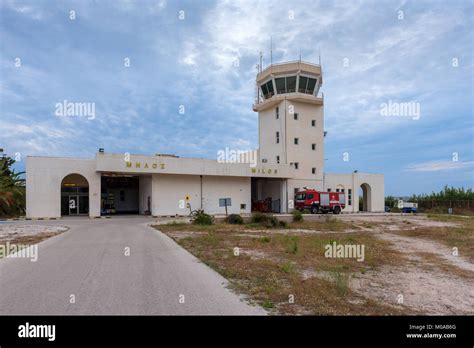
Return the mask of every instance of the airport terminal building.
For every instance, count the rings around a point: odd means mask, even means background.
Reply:
[[[227,161],[187,158],[162,154],[150,156],[106,153],[100,150],[93,159],[85,159],[46,157],[27,157],[26,170],[26,192],[27,218],[56,218],[67,215],[81,215],[93,217],[114,214],[146,214],[155,216],[188,215],[191,209],[201,209],[211,214],[240,213],[251,213],[254,202],[265,200],[273,212],[284,213],[292,211],[295,192],[307,188],[325,191],[345,192],[346,206],[344,212],[359,212],[359,192],[361,187],[363,199],[363,211],[384,212],[384,178],[382,174],[370,174],[357,172],[346,174],[329,174],[324,172],[324,98],[318,94],[323,81],[320,65],[298,61],[273,65],[258,73],[256,80],[258,91],[253,109],[258,113],[259,135],[259,147],[256,151],[255,160],[249,163],[247,153],[241,153]]]

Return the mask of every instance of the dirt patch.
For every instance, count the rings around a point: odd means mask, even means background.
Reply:
[[[355,291],[375,300],[394,306],[403,305],[429,315],[462,315],[474,313],[474,303],[473,282],[461,277],[448,273],[423,270],[418,267],[382,267],[380,270],[359,274],[352,278],[351,287]]]
[[[414,254],[422,252],[436,254],[453,266],[466,270],[474,272],[474,265],[460,256],[453,255],[453,250],[437,242],[413,237],[406,237],[390,233],[379,233],[374,235],[384,240],[391,242],[396,250],[408,254]]]
[[[64,226],[53,226],[31,225],[19,225],[9,224],[0,226],[0,247],[0,258],[5,257],[4,253],[13,246],[19,250],[31,245],[33,245],[69,230],[69,228]]]
[[[244,293],[272,313],[279,314],[368,315],[473,314],[474,293],[474,252],[473,219],[447,218],[430,218],[418,215],[395,216],[385,215],[361,216],[343,216],[316,221],[290,223],[287,228],[264,228],[254,224],[238,225],[218,224],[211,226],[165,226],[164,231],[184,247],[228,279],[236,291]],[[365,245],[365,258],[361,263],[352,258],[327,258],[324,254],[325,246],[335,243],[346,245]],[[241,252],[237,258],[233,253],[237,246]],[[455,245],[460,251],[457,256],[452,252]]]

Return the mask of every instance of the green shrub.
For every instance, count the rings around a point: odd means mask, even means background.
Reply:
[[[253,213],[251,218],[251,222],[254,223],[260,224],[261,223],[265,220],[267,219],[267,215],[264,214],[259,212],[254,212],[256,213]]]
[[[295,269],[294,264],[289,261],[285,263],[284,262],[281,266],[280,264],[280,268],[283,272],[288,273],[294,273]]]
[[[243,218],[238,214],[230,214],[226,219],[227,223],[232,224],[243,224]]]
[[[296,209],[292,211],[293,221],[294,222],[302,222],[303,220],[303,213],[299,210]]]
[[[257,224],[264,227],[269,228],[283,227],[287,227],[287,223],[283,221],[279,221],[276,217],[258,212],[252,215],[251,221],[253,224]]]
[[[270,242],[270,238],[267,236],[263,236],[265,237],[260,238],[260,242],[265,243],[266,243]]]
[[[349,282],[347,274],[345,274],[338,272],[332,272],[331,275],[334,281],[336,288],[336,290],[339,296],[344,296],[347,294],[349,286],[348,285]]]
[[[192,215],[192,219],[191,219],[193,224],[202,225],[212,225],[214,222],[214,220],[212,216],[208,214],[207,214],[202,210],[198,210]]]
[[[274,308],[274,304],[271,301],[267,300],[263,302],[262,306],[267,309],[269,309]]]
[[[298,250],[298,237],[296,236],[290,236],[292,237],[288,237],[288,243],[286,247],[286,251],[287,253],[296,254]]]

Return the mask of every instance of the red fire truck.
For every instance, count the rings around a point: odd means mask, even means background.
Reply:
[[[339,214],[345,206],[345,194],[341,192],[322,192],[311,189],[306,189],[295,194],[295,208],[301,211],[305,209],[310,209],[311,213],[314,214],[321,213],[325,214],[331,212],[334,214]]]

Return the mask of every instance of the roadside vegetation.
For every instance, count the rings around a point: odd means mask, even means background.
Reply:
[[[438,214],[448,214],[448,209],[451,208],[451,214],[458,215],[474,215],[474,193],[471,188],[465,189],[464,187],[458,188],[446,186],[438,192],[433,192],[429,194],[412,195],[408,201],[418,203],[418,211],[423,213]],[[385,206],[390,207],[392,212],[398,212],[401,210],[397,208],[398,199],[392,196],[387,196],[385,199]]]
[[[356,228],[350,223],[331,218],[313,222],[300,221],[282,225],[266,214],[254,214],[250,223],[240,224],[218,223],[208,226],[179,223],[156,225],[155,228],[167,234],[205,263],[228,279],[236,291],[246,294],[249,298],[275,314],[357,315],[400,314],[407,313],[404,307],[374,301],[352,290],[349,284],[359,276],[385,265],[394,265],[400,262],[401,255],[389,247],[389,243],[379,240],[368,233]],[[354,258],[325,258],[325,247],[334,244],[359,244],[365,246],[365,262],[359,262]],[[347,229],[357,232],[351,233],[343,233]]]
[[[25,180],[21,177],[25,172],[16,173],[12,168],[12,166],[15,162],[15,160],[0,152],[0,217],[4,218],[24,215],[26,207],[25,202]]]

